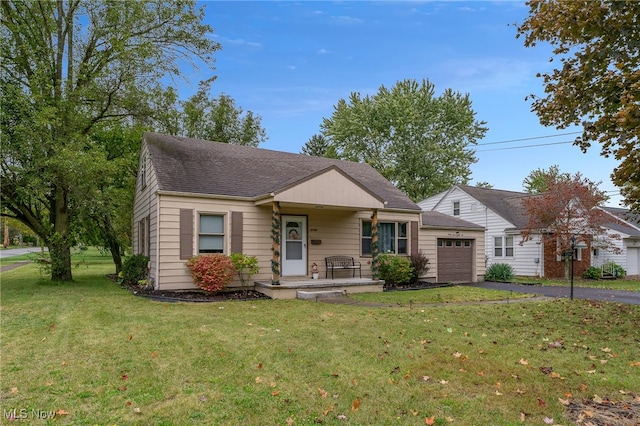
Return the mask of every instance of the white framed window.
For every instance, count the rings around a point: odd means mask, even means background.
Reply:
[[[494,257],[514,257],[514,236],[500,236],[498,237],[494,237]]]
[[[403,255],[408,255],[408,222],[378,222],[378,247],[379,253],[391,253]],[[372,255],[372,222],[368,221],[362,221],[361,247],[362,255],[367,256]]]
[[[460,201],[454,201],[452,207],[453,216],[460,216]]]
[[[198,242],[198,254],[224,253],[224,244],[225,238],[224,227],[225,217],[221,214],[203,214],[199,214]]]
[[[502,247],[503,238],[501,237],[494,237],[494,257],[503,257],[503,245]]]
[[[512,236],[505,236],[505,245],[504,243],[505,249],[505,256],[508,257],[513,257],[514,255],[514,237]]]
[[[147,157],[146,153],[142,156],[141,160],[140,169],[140,176],[141,188],[145,188],[147,183]]]

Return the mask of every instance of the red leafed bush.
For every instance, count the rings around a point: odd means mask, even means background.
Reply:
[[[216,292],[225,288],[234,278],[236,270],[231,260],[228,256],[220,254],[213,254],[209,255],[202,255],[191,258],[187,263],[187,267],[189,267],[194,283],[200,288],[209,292]]]

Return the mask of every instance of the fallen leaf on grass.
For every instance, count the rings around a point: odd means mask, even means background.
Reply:
[[[529,363],[526,359],[522,358],[518,361],[519,364],[524,365],[529,365]]]
[[[570,404],[570,401],[567,399],[558,398],[558,400],[562,405],[567,406]]]
[[[545,417],[544,416],[543,420],[545,424],[552,424],[554,423],[554,419],[553,418]]]
[[[321,388],[317,388],[317,389],[319,393],[323,398],[327,398],[328,396],[328,392],[325,390]]]
[[[607,347],[603,348],[601,348],[601,352],[602,351],[606,353],[612,352],[611,351],[611,349]]]
[[[443,385],[444,385],[449,383],[449,381],[447,381],[443,379],[438,382]]]
[[[636,361],[638,362],[630,362],[629,365],[631,367],[640,367],[640,361]]]
[[[551,372],[549,375],[549,377],[556,379],[561,378],[560,374],[556,372]]]
[[[255,378],[255,382],[258,383],[262,383],[263,381],[263,379],[262,378],[258,376],[258,377]]]
[[[69,414],[66,410],[60,409],[56,411],[56,415],[61,416],[67,415]]]
[[[428,425],[434,425],[435,421],[435,416],[431,416],[433,417],[426,417],[425,420],[425,424]]]
[[[270,394],[273,396],[277,396],[281,393],[278,391],[274,391]]]
[[[358,399],[360,398],[356,399],[352,402],[352,411],[354,411],[354,412],[358,410],[360,405],[360,400]]]
[[[326,415],[334,410],[334,405],[331,405],[329,408],[323,411],[323,413],[326,417]]]
[[[151,354],[152,359],[153,358],[156,358],[158,355],[159,354],[155,351],[154,350]]]
[[[538,404],[539,406],[544,407],[546,406],[546,402],[540,398],[537,398]]]
[[[598,394],[594,395],[593,401],[598,404],[602,404],[603,403],[603,399],[598,395],[596,395]]]

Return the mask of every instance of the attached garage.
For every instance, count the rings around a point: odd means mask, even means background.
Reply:
[[[466,239],[462,239],[438,238],[437,243],[437,282],[471,282],[475,281],[474,273],[474,249],[473,244],[474,240]]]
[[[445,214],[433,211],[422,212],[421,218],[420,241],[420,249],[426,254],[430,261],[430,266],[426,280],[439,283],[462,282],[475,282],[483,280],[485,272],[484,249],[485,233],[483,227]]]

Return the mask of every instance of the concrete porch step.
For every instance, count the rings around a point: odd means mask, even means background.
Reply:
[[[296,298],[304,300],[315,300],[319,298],[331,298],[340,297],[344,296],[344,291],[336,290],[311,291],[304,290],[298,290],[296,293]]]

